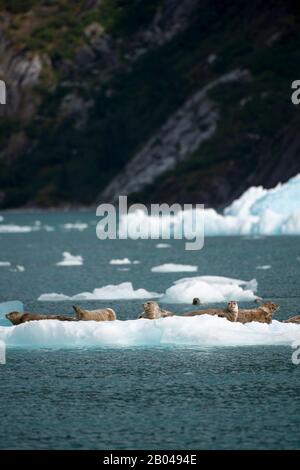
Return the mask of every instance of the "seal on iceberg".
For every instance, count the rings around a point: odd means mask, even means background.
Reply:
[[[43,315],[27,313],[13,312],[8,313],[10,314],[6,314],[6,318],[14,325],[18,325],[29,321],[49,320],[70,321],[75,321],[77,320],[73,317],[60,315]]]
[[[148,301],[143,304],[144,309],[143,314],[139,315],[138,319],[142,318],[151,319],[151,320],[165,317],[172,316],[175,314],[171,312],[160,308],[157,302],[153,301]]]
[[[238,304],[236,301],[230,301],[225,309],[217,308],[213,308],[201,310],[197,310],[184,313],[183,317],[184,316],[189,316],[187,317],[193,316],[206,315],[204,314],[211,315],[217,315],[217,316],[226,318],[230,321],[234,322],[237,321],[239,311]]]
[[[248,323],[253,321],[271,324],[273,315],[280,308],[278,305],[270,301],[261,305],[255,309],[239,309],[237,321],[243,323]]]
[[[77,306],[73,306],[74,312],[75,310],[77,320],[82,320],[87,321],[91,320],[98,321],[112,321],[116,320],[116,314],[113,309],[109,308],[93,310],[83,310],[79,307]]]
[[[192,304],[195,305],[201,305],[201,302],[199,298],[195,297],[196,298],[193,298]]]
[[[294,316],[288,319],[283,321],[285,323],[293,323],[300,324],[300,315],[295,315],[297,316]]]

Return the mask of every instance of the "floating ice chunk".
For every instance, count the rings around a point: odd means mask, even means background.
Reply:
[[[79,255],[75,255],[75,256],[68,252],[63,252],[63,260],[55,264],[58,266],[81,266],[83,263],[83,257]]]
[[[156,248],[162,248],[160,249],[167,248],[171,247],[171,245],[166,243],[165,243],[158,243],[157,245],[156,243]]]
[[[10,270],[10,271],[15,272],[23,272],[25,271],[25,267],[21,265],[17,265],[13,267]]]
[[[24,272],[25,271],[25,267],[21,265],[17,265],[16,267],[16,271],[20,272]]]
[[[114,259],[110,260],[109,264],[114,265],[121,265],[136,264],[140,264],[140,261],[136,260],[132,261],[128,258],[125,258],[121,259]]]
[[[75,222],[77,223],[65,223],[63,226],[64,229],[69,230],[77,230],[82,231],[89,227],[87,223]]]
[[[122,265],[131,264],[131,260],[130,262],[129,258],[125,258],[121,259],[114,259],[110,260],[109,264],[114,265]]]
[[[257,266],[256,269],[263,270],[267,270],[271,269],[271,265],[259,265],[261,266]]]
[[[117,268],[118,271],[127,271],[125,272],[130,271],[130,268],[127,268],[123,267],[125,268]]]
[[[300,341],[300,326],[296,324],[281,323],[275,320],[270,325],[254,322],[243,325],[239,323],[232,323],[225,319],[206,315],[199,317],[184,318],[177,316],[160,319],[153,321],[147,319],[106,322],[83,321],[75,322],[63,322],[52,320],[29,322],[16,326],[0,326],[0,340],[5,341],[7,347],[44,348],[121,347],[146,346],[173,346],[218,347],[268,345],[290,345],[295,341]]]
[[[151,271],[155,273],[160,273],[179,272],[195,272],[198,270],[198,266],[180,264],[168,263],[161,265],[153,267],[152,267]]]
[[[49,293],[43,294],[37,299],[40,301],[50,301],[73,300],[106,300],[129,299],[159,298],[161,294],[154,292],[150,292],[142,288],[134,290],[133,286],[131,282],[124,282],[118,285],[109,285],[94,289],[93,292],[84,292],[77,294],[73,296],[68,296],[63,294]]]
[[[211,303],[228,302],[229,300],[244,301],[250,301],[255,299],[256,297],[254,293],[257,289],[257,281],[254,279],[250,282],[225,277],[211,276],[199,276],[195,277],[185,278],[176,281],[171,287],[167,289],[162,299],[162,301],[170,303],[191,303],[194,297],[199,297],[203,303]]]
[[[7,261],[0,261],[0,267],[4,267],[11,266],[11,263]]]
[[[283,184],[278,184],[275,188],[267,190],[262,187],[251,187],[238,199],[225,209],[223,215],[212,209],[205,209],[204,214],[204,227],[206,236],[249,235],[253,236],[270,235],[300,235],[300,174]],[[183,227],[186,236],[191,236],[191,221],[195,221],[198,213],[195,208],[194,211],[179,211],[171,220],[167,217],[149,216],[142,211],[137,211],[124,216],[121,221],[121,227],[130,224],[141,226],[141,233],[148,235],[154,228],[160,235],[166,231],[172,236],[181,234]],[[203,236],[200,232],[197,236]]]
[[[8,224],[4,225],[0,225],[0,233],[6,234],[7,233],[29,233],[33,231],[37,230],[40,228],[37,226],[28,226],[24,225],[22,226],[14,224]]]
[[[1,223],[4,219],[3,216],[0,215],[0,221]]]
[[[47,225],[45,225],[44,224],[43,229],[48,232],[52,232],[55,231],[55,228],[51,226]]]

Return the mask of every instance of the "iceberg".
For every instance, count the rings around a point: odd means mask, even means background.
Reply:
[[[182,272],[195,272],[198,270],[198,266],[180,264],[168,263],[165,264],[157,266],[151,268],[151,272],[158,273]]]
[[[89,227],[87,223],[75,222],[77,223],[67,223],[63,224],[63,228],[66,230],[75,230],[82,231]]]
[[[11,266],[11,262],[5,261],[0,261],[0,267],[6,267]]]
[[[130,225],[141,226],[141,233],[146,236],[153,231],[158,231],[160,237],[171,229],[171,236],[181,238],[182,229],[183,225],[186,237],[196,234],[192,231],[191,221],[201,220],[201,213],[204,214],[204,228],[205,236],[250,236],[257,237],[273,235],[300,235],[300,173],[285,183],[279,183],[275,188],[266,189],[261,186],[257,187],[252,187],[247,190],[221,213],[213,209],[197,209],[180,211],[170,219],[168,216],[162,217],[148,215],[145,211],[138,210],[123,216],[120,222],[120,228]]]
[[[84,300],[115,300],[122,299],[126,300],[133,299],[140,299],[157,298],[161,296],[161,294],[154,292],[150,292],[142,288],[134,290],[133,286],[131,282],[124,282],[118,285],[109,285],[98,288],[96,288],[91,292],[84,292],[77,294],[73,296],[69,296],[61,293],[46,293],[39,296],[38,301],[49,301]]]
[[[81,266],[83,263],[83,257],[79,255],[72,255],[71,253],[67,252],[63,252],[63,260],[61,261],[56,263],[57,266]]]
[[[256,269],[263,270],[267,270],[271,269],[271,265],[258,265],[260,266],[256,266]]]
[[[140,261],[136,260],[135,259],[132,263],[131,260],[128,258],[125,258],[121,259],[114,259],[110,260],[109,264],[114,265],[119,265],[136,264],[140,264]]]
[[[163,248],[167,248],[171,247],[171,245],[166,243],[158,243],[157,245],[156,243],[156,248],[163,249]]]
[[[128,258],[124,258],[122,259],[114,259],[110,260],[109,264],[114,265],[118,265],[131,264],[131,262]]]
[[[197,276],[195,277],[183,278],[175,281],[173,285],[167,289],[161,300],[162,302],[173,303],[187,303],[191,304],[194,297],[199,297],[202,303],[216,303],[227,302],[231,300],[242,301],[251,301],[256,299],[257,281],[254,279],[250,281],[246,281],[224,277],[216,276]]]
[[[15,233],[29,233],[38,229],[38,226],[30,226],[22,225],[24,226],[13,224],[0,224],[0,233],[4,234]]]
[[[233,323],[223,318],[214,317],[207,315],[199,317],[184,318],[177,316],[154,320],[147,319],[106,322],[62,322],[55,320],[34,321],[15,326],[0,326],[0,340],[5,341],[7,347],[17,347],[30,349],[35,348],[64,348],[131,347],[138,346],[142,347],[183,346],[202,348],[217,347],[277,345],[291,345],[295,341],[300,342],[300,325],[284,323],[273,320],[271,325],[254,322],[247,324]]]

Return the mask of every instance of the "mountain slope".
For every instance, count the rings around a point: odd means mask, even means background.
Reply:
[[[0,203],[2,207],[33,205],[97,204],[103,200],[115,200],[119,194],[129,194],[131,199],[137,201],[195,202],[222,207],[239,195],[251,184],[262,184],[269,187],[300,171],[299,144],[299,108],[291,103],[291,82],[300,77],[300,36],[298,3],[280,0],[243,2],[235,1],[158,0],[154,1],[89,0],[74,2],[60,1],[1,1],[0,75],[5,79],[8,89],[8,104],[0,107]],[[236,79],[224,81],[230,74],[237,75]]]

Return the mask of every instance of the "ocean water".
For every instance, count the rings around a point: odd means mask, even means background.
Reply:
[[[0,449],[7,449],[298,449],[300,445],[300,366],[294,365],[291,360],[293,350],[290,345],[271,345],[211,346],[180,344],[155,344],[90,347],[65,347],[62,340],[53,348],[39,344],[8,346],[6,365],[0,365]],[[54,292],[72,295],[106,285],[131,281],[135,289],[143,288],[153,292],[164,292],[176,279],[198,275],[213,275],[248,280],[257,278],[259,296],[276,301],[281,307],[275,319],[280,320],[300,313],[299,277],[300,273],[300,237],[206,237],[204,248],[199,252],[184,251],[184,242],[170,240],[170,248],[156,249],[157,241],[99,241],[95,234],[96,218],[93,213],[64,213],[4,214],[4,223],[36,228],[28,233],[0,233],[0,261],[9,261],[11,266],[0,266],[0,301],[21,300],[27,312],[72,314],[72,301],[56,302],[41,302],[37,300],[41,294]],[[81,307],[90,308],[112,306],[121,320],[135,319],[142,310],[143,299],[123,300],[76,301]],[[198,273],[153,273],[150,268],[167,263],[198,265]],[[82,266],[56,266],[65,251],[84,257]],[[128,265],[109,265],[110,260],[127,257],[141,263]],[[186,304],[163,304],[180,314],[190,307]],[[86,223],[88,227],[82,230],[64,228],[65,223]],[[272,268],[263,270],[256,267],[267,265]],[[23,266],[26,270],[20,271],[16,266]],[[254,305],[250,303],[239,303],[243,306]],[[121,271],[126,266],[130,271]]]

